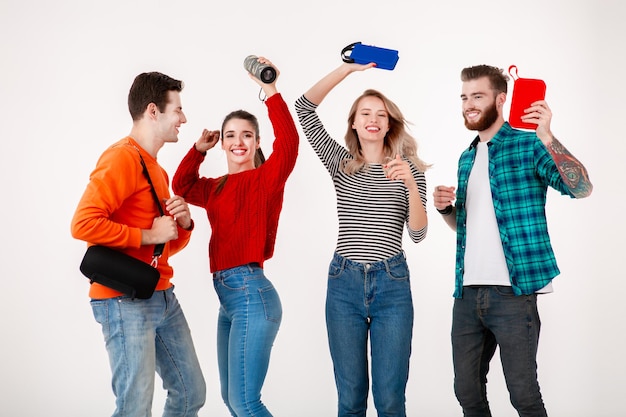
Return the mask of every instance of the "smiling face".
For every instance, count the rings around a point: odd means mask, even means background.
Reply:
[[[352,129],[356,130],[360,142],[369,141],[380,141],[384,142],[384,138],[389,130],[389,115],[384,103],[380,98],[373,96],[365,96],[359,101],[352,125]]]
[[[462,102],[462,111],[466,127],[470,130],[481,132],[486,130],[493,126],[500,116],[500,112],[506,96],[504,93],[497,94],[491,87],[488,77],[483,77],[463,82],[462,92],[461,96]]]
[[[226,153],[229,173],[235,173],[255,168],[254,158],[256,151],[259,146],[259,139],[254,125],[248,120],[237,118],[232,118],[224,124],[222,142],[222,148]]]
[[[168,100],[163,112],[161,112],[154,105],[154,110],[157,117],[158,125],[158,135],[165,143],[169,142],[174,143],[178,141],[179,127],[187,121],[182,109],[180,94],[178,91],[168,91]]]

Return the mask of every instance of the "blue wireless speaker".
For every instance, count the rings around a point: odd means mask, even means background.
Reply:
[[[398,51],[369,45],[364,45],[360,42],[356,42],[347,46],[342,50],[341,55],[344,62],[350,63],[367,64],[372,62],[376,63],[376,68],[390,70],[394,69],[399,58]]]

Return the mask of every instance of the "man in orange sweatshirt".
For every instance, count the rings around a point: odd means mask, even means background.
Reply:
[[[150,264],[155,244],[166,243],[157,264],[160,278],[153,296],[148,299],[133,298],[97,283],[91,284],[89,294],[95,319],[101,324],[112,372],[112,385],[116,400],[115,416],[146,416],[151,414],[155,371],[159,374],[168,393],[163,416],[196,416],[205,401],[206,387],[186,319],[173,291],[173,270],[169,263],[169,257],[184,248],[189,241],[194,224],[187,203],[179,196],[170,196],[168,175],[157,161],[157,153],[164,144],[178,142],[179,127],[187,121],[182,109],[180,95],[183,83],[159,72],[141,73],[135,79],[128,94],[128,104],[133,123],[130,134],[105,150],[99,159],[73,217],[71,227],[72,236],[85,242],[111,247]],[[159,199],[164,202],[165,215],[161,216],[151,193],[151,188],[142,170],[140,159],[143,159]]]

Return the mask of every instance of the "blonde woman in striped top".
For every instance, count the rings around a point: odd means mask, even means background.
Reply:
[[[374,402],[379,416],[405,417],[405,391],[408,375],[413,323],[413,308],[408,267],[402,247],[403,231],[405,227],[413,242],[418,243],[425,238],[427,229],[425,164],[417,155],[417,143],[407,130],[405,117],[394,103],[377,90],[367,90],[356,99],[349,113],[345,147],[336,142],[325,129],[316,111],[326,95],[352,72],[370,69],[374,64],[365,65],[344,63],[320,80],[295,102],[295,108],[307,139],[332,178],[336,191],[339,226],[337,244],[329,268],[326,303],[326,323],[338,394],[338,416],[366,416],[370,375],[368,369],[368,338],[371,355],[371,374]]]

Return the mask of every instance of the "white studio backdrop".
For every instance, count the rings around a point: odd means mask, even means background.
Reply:
[[[13,417],[64,416],[108,416],[114,411],[108,362],[99,326],[94,321],[87,297],[88,283],[77,269],[86,245],[70,237],[70,219],[101,151],[130,132],[131,122],[126,105],[127,91],[137,73],[157,70],[186,82],[181,98],[189,122],[181,128],[179,144],[168,144],[160,151],[159,161],[171,175],[204,128],[218,129],[225,114],[241,107],[259,116],[263,149],[269,155],[273,138],[265,107],[258,99],[258,86],[249,80],[241,64],[247,54],[267,55],[281,71],[278,87],[289,106],[317,80],[340,64],[340,49],[355,41],[399,50],[400,59],[394,71],[375,69],[352,75],[328,95],[319,110],[329,132],[342,143],[350,104],[366,88],[378,88],[400,106],[419,142],[421,157],[434,165],[426,174],[428,185],[429,234],[418,246],[405,239],[415,305],[413,351],[407,397],[409,416],[445,417],[462,415],[454,395],[449,336],[452,302],[455,238],[431,205],[434,185],[455,183],[457,157],[475,135],[465,129],[460,115],[461,68],[484,63],[506,68],[515,63],[521,77],[544,79],[547,85],[546,99],[553,111],[552,129],[566,147],[586,165],[595,188],[591,198],[575,201],[549,191],[547,210],[553,243],[562,274],[555,281],[555,292],[539,299],[543,327],[538,361],[540,382],[550,416],[613,417],[623,413],[622,396],[626,388],[623,334],[625,275],[622,268],[625,226],[621,211],[625,201],[620,173],[626,149],[618,122],[623,119],[625,90],[622,82],[625,5],[619,1],[534,0],[513,2],[328,1],[156,1],[0,0],[0,116],[2,121],[0,159],[3,287],[0,309],[0,415]],[[301,134],[300,156],[287,186],[274,258],[266,262],[266,271],[282,297],[284,315],[262,397],[275,416],[319,417],[336,415],[336,395],[325,330],[324,307],[327,266],[334,248],[337,228],[334,189],[325,170]],[[215,346],[218,303],[208,270],[207,243],[211,232],[203,209],[191,208],[197,227],[187,248],[174,257],[176,291],[189,322],[208,387],[208,400],[200,416],[228,416],[219,394]],[[495,416],[514,416],[497,357],[493,361],[487,390]],[[204,175],[217,176],[227,171],[224,154],[212,149],[202,168]],[[153,415],[159,416],[165,393],[156,388]]]

